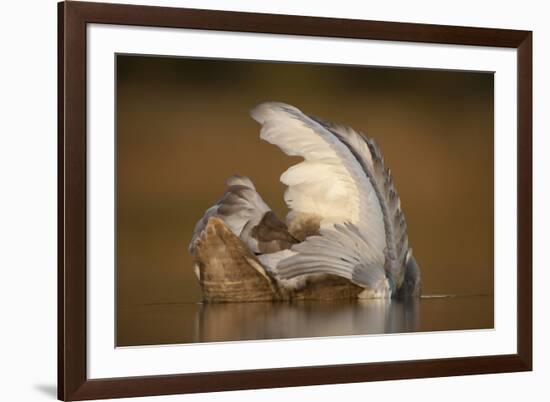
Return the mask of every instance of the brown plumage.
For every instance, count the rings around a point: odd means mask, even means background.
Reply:
[[[256,257],[239,238],[232,233],[221,219],[211,216],[194,246],[194,257],[197,276],[206,302],[242,302],[287,300],[294,299],[298,300],[321,299],[348,299],[355,298],[363,290],[346,279],[331,275],[318,275],[307,278],[299,288],[288,289],[270,271],[266,271]],[[265,220],[274,224],[276,218],[269,217]],[[287,239],[282,230],[279,235],[282,239]],[[283,225],[275,223],[276,227],[283,229]]]
[[[355,299],[364,289],[354,284],[350,281],[344,278],[328,274],[312,275],[304,281],[303,286],[291,292],[290,297],[297,300],[324,300],[347,299]]]
[[[269,301],[277,298],[277,288],[272,278],[268,276],[255,256],[241,240],[230,231],[222,220],[212,216],[207,222],[206,226],[195,243],[194,254],[196,270],[205,301],[217,302],[254,301]]]
[[[314,214],[299,213],[295,213],[292,221],[290,225],[289,230],[293,237],[294,237],[300,241],[304,241],[307,237],[319,234],[320,224],[321,220],[319,216]]]
[[[286,224],[278,219],[276,215],[272,211],[268,211],[262,218],[258,225],[254,226],[251,231],[251,236],[257,240],[260,253],[271,253],[286,249],[290,249],[292,245],[300,242],[290,234]]]

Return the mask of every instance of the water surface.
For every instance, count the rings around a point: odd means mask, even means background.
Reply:
[[[493,328],[493,296],[457,296],[440,298],[423,298],[419,300],[401,301],[374,300],[352,301],[312,301],[203,304],[199,303],[145,304],[118,308],[117,346],[124,346],[254,340],[333,336],[400,333],[426,331],[481,329]]]

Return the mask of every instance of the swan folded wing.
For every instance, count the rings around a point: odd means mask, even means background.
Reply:
[[[295,254],[281,260],[277,263],[276,271],[279,278],[287,280],[306,275],[325,274],[330,274],[346,278],[357,285],[367,289],[378,290],[387,290],[388,284],[384,269],[384,262],[376,248],[363,234],[358,227],[349,223],[344,224],[337,224],[330,228],[321,229],[320,235],[308,237],[304,242],[293,246],[291,250]]]
[[[226,180],[228,187],[219,201],[207,210],[202,218],[197,222],[189,248],[190,253],[194,253],[195,242],[198,239],[212,217],[220,218],[233,234],[239,237],[248,247],[252,253],[269,253],[289,248],[297,241],[289,232],[285,223],[279,220],[257,192],[251,180],[244,176],[233,176]]]
[[[264,140],[277,146],[288,155],[304,157],[304,161],[289,168],[281,177],[281,181],[288,187],[285,193],[285,201],[291,210],[287,218],[289,226],[293,225],[292,219],[297,219],[301,216],[310,217],[314,215],[319,217],[321,229],[330,227],[334,224],[349,222],[355,224],[368,239],[377,258],[381,258],[385,247],[385,233],[382,212],[371,182],[360,163],[347,146],[343,143],[328,129],[296,108],[285,104],[271,102],[258,105],[251,113],[253,118],[262,125],[260,137]]]
[[[261,222],[265,214],[271,211],[271,210],[256,191],[255,187],[250,179],[244,176],[232,176],[226,180],[228,187],[224,194],[218,202],[207,210],[203,216],[197,223],[195,227],[189,249],[193,253],[195,242],[205,228],[210,218],[215,217],[222,219],[232,233],[239,237],[249,247],[252,252],[258,252],[258,241],[251,236],[251,230]]]

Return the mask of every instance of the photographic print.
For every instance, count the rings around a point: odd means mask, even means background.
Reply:
[[[58,397],[63,400],[99,399],[527,371],[532,368],[532,32],[518,30],[129,5],[70,1],[58,3]]]
[[[116,346],[129,346],[387,334],[392,333],[486,329],[493,327],[493,74],[489,72],[438,70],[261,61],[118,55],[116,64]]]

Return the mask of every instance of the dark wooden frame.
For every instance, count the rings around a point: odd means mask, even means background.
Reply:
[[[526,31],[309,17],[95,3],[65,2],[58,4],[58,277],[58,397],[62,400],[75,400],[279,387],[475,374],[526,371],[532,370],[532,32]],[[518,159],[518,244],[517,288],[518,310],[517,354],[489,356],[341,365],[168,375],[109,379],[88,379],[86,369],[86,254],[86,210],[86,27],[87,23],[95,23],[302,35],[503,47],[517,49],[518,97],[517,155]]]

